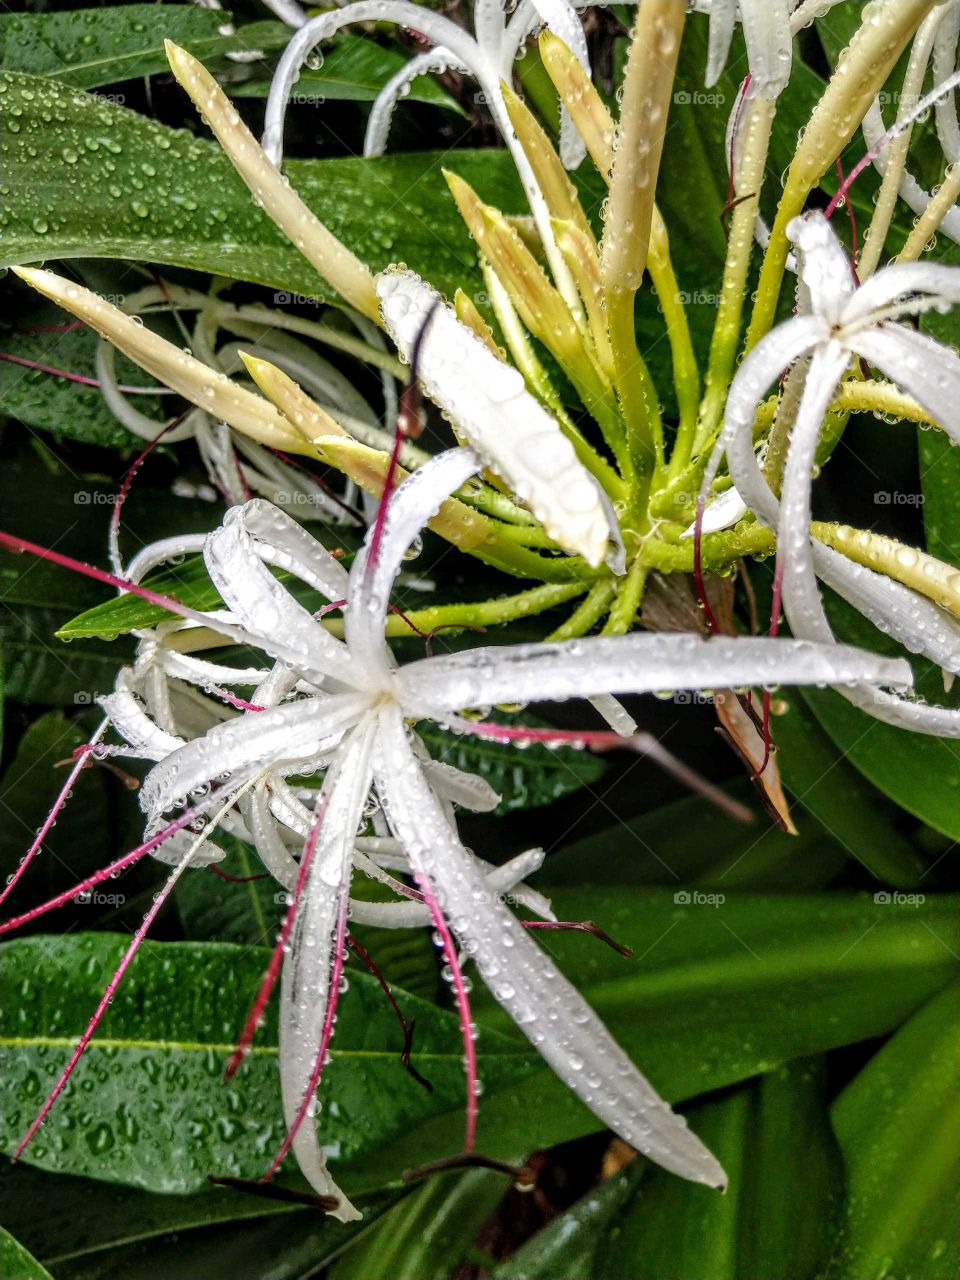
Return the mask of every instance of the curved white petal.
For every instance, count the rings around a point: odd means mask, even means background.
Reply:
[[[708,87],[713,87],[723,73],[728,58],[734,32],[738,8],[738,0],[710,0],[709,13],[709,35],[708,56],[705,82]]]
[[[857,287],[850,260],[826,218],[818,210],[796,217],[789,225],[786,233],[797,251],[799,281],[809,300],[809,310],[833,325],[840,324],[847,305],[854,296]],[[805,313],[808,309],[801,301],[801,311]]]
[[[665,1168],[698,1182],[722,1188],[727,1180],[719,1164],[635,1068],[576,989],[558,971],[499,900],[489,895],[482,877],[445,818],[409,744],[399,710],[394,707],[380,711],[380,730],[374,760],[378,791],[386,804],[390,823],[409,854],[417,875],[428,882],[466,953],[474,958],[484,981],[557,1074],[607,1126]]]
[[[915,214],[920,215],[927,209],[932,197],[909,172],[905,172],[900,180],[899,195]],[[875,101],[865,116],[862,127],[864,138],[871,149],[881,144],[886,130],[880,103]],[[960,210],[955,208],[948,211],[938,228],[952,240],[960,242]],[[875,158],[873,163],[881,175],[886,173],[889,160],[882,149]],[[952,94],[944,101],[949,101]]]
[[[484,778],[464,771],[443,761],[427,759],[422,762],[424,770],[433,788],[441,797],[473,812],[490,812],[497,808],[501,797]]]
[[[558,544],[572,552],[579,552],[593,567],[601,564],[618,534],[599,485],[577,458],[574,447],[542,405],[527,391],[521,372],[497,358],[440,300],[440,295],[413,272],[393,270],[382,274],[376,279],[384,322],[402,355],[409,359],[429,316],[429,323],[420,346],[419,375],[427,394],[449,417],[459,434],[476,449],[483,461],[505,480],[520,500],[526,503]]]
[[[332,952],[340,910],[345,908],[351,875],[354,840],[370,785],[373,726],[372,717],[356,727],[325,782],[318,837],[303,888],[282,973],[279,1054],[284,1115],[288,1126],[292,1125],[311,1084],[329,1000]],[[361,1216],[331,1181],[317,1137],[315,1116],[308,1113],[292,1144],[303,1174],[320,1194],[337,1194],[341,1203],[332,1215],[343,1221],[357,1220]]]
[[[954,441],[960,440],[960,359],[955,352],[927,335],[916,332],[908,327],[889,323],[882,326],[858,332],[848,340],[852,349],[878,367],[899,386],[918,401],[940,424]]]
[[[418,54],[392,76],[377,95],[370,112],[364,137],[363,156],[372,157],[382,155],[386,150],[392,120],[399,100],[405,96],[413,82],[420,76],[431,73],[438,74],[450,70],[465,72],[469,69],[447,48],[440,46]]]
[[[363,709],[365,702],[361,695],[347,694],[326,699],[312,698],[259,712],[246,712],[209,730],[204,736],[189,742],[167,755],[148,774],[140,790],[140,804],[148,813],[163,813],[179,799],[225,773],[237,773],[258,766],[279,770],[284,766],[304,765],[335,744]]]
[[[161,760],[184,745],[183,739],[165,731],[146,713],[140,701],[128,686],[128,672],[120,671],[115,692],[97,699],[99,704],[109,718],[112,726],[141,758],[157,761]]]
[[[234,508],[228,512],[223,525],[208,536],[203,555],[211,578],[228,606],[246,628],[257,637],[257,644],[273,657],[294,667],[310,679],[320,684],[328,676],[351,684],[360,678],[345,646],[328,632],[267,569],[263,558],[271,552],[255,540],[246,527],[245,508]]]
[[[279,835],[274,818],[270,812],[266,784],[261,782],[241,803],[241,809],[256,850],[266,870],[288,891],[293,891],[297,880],[298,864]]]
[[[484,648],[431,658],[405,666],[397,675],[398,700],[408,715],[453,713],[461,708],[502,703],[585,698],[612,692],[645,693],[672,690],[737,688],[747,686],[843,684],[860,681],[908,687],[912,680],[909,665],[849,647],[750,637],[719,637],[708,639],[692,634],[635,634],[626,636]]]
[[[789,80],[792,64],[792,35],[788,0],[739,0],[740,9],[752,86],[763,97],[776,98],[784,90]]]
[[[507,27],[501,65],[503,79],[509,84],[512,73],[512,63],[522,50],[527,39],[541,24],[566,43],[589,78],[591,70],[586,38],[576,7],[567,0],[521,0]],[[586,147],[565,107],[561,108],[559,157],[568,170],[576,169],[585,158]]]
[[[392,589],[404,557],[417,536],[447,498],[481,468],[480,460],[471,449],[453,449],[435,457],[408,477],[390,497],[381,529],[376,561],[370,563],[370,552],[379,527],[375,523],[368,532],[363,550],[357,555],[350,573],[349,604],[345,616],[345,634],[352,661],[365,672],[367,685],[378,678],[384,679],[395,664],[384,639],[384,627]]]

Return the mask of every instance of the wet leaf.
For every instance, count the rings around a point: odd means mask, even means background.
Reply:
[[[50,1273],[33,1258],[4,1228],[0,1227],[0,1272],[6,1280],[52,1280]]]

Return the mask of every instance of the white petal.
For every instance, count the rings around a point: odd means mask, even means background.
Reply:
[[[309,1086],[318,1053],[328,1003],[333,944],[339,912],[349,890],[354,840],[371,781],[372,720],[356,728],[324,784],[319,835],[303,889],[282,974],[279,1055],[284,1115],[288,1126],[292,1125]],[[308,1114],[294,1139],[293,1148],[304,1175],[319,1194],[336,1194],[342,1202],[332,1215],[342,1221],[356,1220],[361,1216],[333,1183],[317,1140],[316,1120]]]
[[[288,704],[261,712],[247,712],[211,729],[202,737],[187,743],[164,758],[146,777],[140,791],[140,804],[148,813],[164,813],[179,799],[224,773],[234,774],[255,767],[303,766],[336,743],[363,708],[365,700],[360,695],[344,695],[327,699],[313,698]]]
[[[788,225],[787,234],[797,252],[799,281],[809,298],[810,308],[814,314],[823,317],[832,325],[838,324],[857,288],[849,258],[827,219],[818,211],[813,211],[796,218]]]
[[[541,23],[550,31],[561,39],[574,54],[587,76],[591,76],[591,71],[588,48],[583,26],[574,6],[566,0],[527,0],[533,18],[539,17]],[[568,170],[576,169],[585,158],[586,147],[566,109],[562,107],[560,126],[560,159]],[[510,24],[511,36],[516,39],[521,28],[515,18]],[[530,34],[538,25],[535,20],[530,22]],[[510,77],[507,73],[504,78],[509,82]]]
[[[738,0],[711,0],[710,10],[708,60],[705,80],[707,87],[713,87],[723,73],[728,58],[737,16]]]
[[[473,706],[592,697],[602,693],[733,688],[748,686],[842,684],[860,680],[908,687],[912,679],[907,663],[888,660],[855,648],[748,637],[705,639],[696,635],[636,635],[485,648],[427,659],[408,665],[398,673],[399,700],[410,716],[430,708],[436,716]]]
[[[369,114],[364,140],[363,154],[368,157],[381,156],[386,150],[391,122],[399,100],[406,95],[412,82],[421,75],[442,73],[453,68],[462,73],[468,70],[450,50],[440,46],[417,55],[391,77],[377,95]]]
[[[740,0],[740,8],[752,85],[763,97],[776,98],[784,90],[789,80],[792,63],[792,38],[788,0]]]
[[[952,305],[960,302],[960,268],[922,262],[918,263],[894,263],[881,269],[862,284],[843,312],[843,323],[847,325],[859,320],[869,319],[872,313],[912,294],[927,295]],[[902,310],[909,312],[910,308],[908,303]],[[928,299],[921,299],[922,304]]]
[[[298,865],[279,835],[274,818],[270,814],[265,783],[261,783],[240,804],[256,849],[266,870],[286,889],[292,891],[297,881]]]
[[[245,504],[237,519],[241,520],[248,533],[255,539],[260,558],[279,568],[287,570],[325,595],[329,601],[346,599],[349,578],[346,569],[325,547],[288,515],[271,504],[262,500],[254,500]]]
[[[526,390],[521,372],[497,358],[440,300],[440,295],[411,271],[391,270],[376,278],[384,322],[404,358],[409,358],[429,316],[429,323],[420,348],[419,375],[427,394],[447,414],[459,433],[541,521],[552,538],[568,551],[580,553],[593,567],[602,563],[617,532],[599,485],[578,460],[573,446],[544,407]]]
[[[229,608],[256,637],[258,646],[274,657],[294,667],[311,680],[320,683],[328,676],[347,682],[354,678],[354,665],[345,646],[331,635],[290,593],[269,571],[263,562],[262,547],[246,529],[245,508],[233,508],[227,515],[224,524],[208,537],[204,552],[208,572]]]
[[[97,700],[109,718],[112,726],[136,751],[142,758],[158,761],[184,745],[183,739],[165,731],[149,716],[131,689],[131,673],[126,668],[118,674],[116,691]]]
[[[590,703],[613,731],[624,736],[630,736],[636,733],[639,727],[633,717],[614,696],[607,694],[600,694],[589,699]]]
[[[434,790],[445,799],[473,812],[490,812],[497,808],[501,797],[484,778],[464,771],[441,760],[428,759],[423,761],[423,768]]]
[[[345,615],[345,635],[354,663],[365,672],[368,683],[372,675],[390,670],[394,664],[384,638],[384,627],[392,589],[404,557],[418,535],[446,499],[480,469],[480,460],[471,449],[453,449],[439,455],[409,476],[390,497],[383,524],[376,563],[368,568],[370,550],[377,526],[373,525],[367,535],[364,548],[356,557],[350,574],[349,605]]]
[[[514,917],[490,891],[440,809],[409,744],[398,708],[381,711],[381,732],[374,758],[378,790],[385,802],[391,827],[408,851],[417,874],[429,882],[465,951],[474,957],[484,981],[560,1078],[582,1098],[604,1124],[658,1163],[684,1177],[718,1187],[725,1186],[725,1175],[715,1159],[639,1073],[574,987],[555,968]]]
[[[960,440],[960,359],[954,351],[925,334],[918,333],[904,326],[889,323],[882,326],[859,332],[849,339],[849,345],[859,354],[878,367],[899,386],[918,401],[937,421],[955,441]]]

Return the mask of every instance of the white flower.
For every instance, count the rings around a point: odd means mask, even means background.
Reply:
[[[703,488],[707,490],[724,451],[740,498],[765,526],[776,530],[783,575],[783,605],[794,634],[826,644],[833,638],[816,583],[817,576],[910,650],[924,654],[948,671],[960,671],[960,624],[926,598],[810,539],[810,498],[816,448],[828,407],[854,356],[864,358],[917,400],[955,440],[960,440],[960,359],[954,351],[897,321],[933,308],[942,309],[960,300],[960,271],[924,263],[887,266],[858,288],[844,250],[822,213],[810,213],[793,221],[788,232],[798,254],[800,315],[771,331],[744,360],[728,395],[725,424]],[[756,407],[783,371],[800,361],[809,361],[802,398],[790,441],[779,502],[760,470],[751,437]],[[890,723],[935,735],[960,736],[960,712],[910,701],[873,687],[840,690],[853,702]]]
[[[438,776],[407,723],[428,719],[464,732],[500,736],[503,730],[462,717],[462,707],[672,688],[710,688],[777,683],[875,681],[900,685],[909,680],[909,668],[855,650],[797,642],[648,635],[478,649],[397,666],[383,635],[393,581],[412,541],[442,502],[482,466],[475,452],[460,448],[433,459],[402,485],[389,503],[381,533],[372,530],[349,575],[324,548],[262,502],[233,510],[206,542],[203,556],[233,621],[210,620],[212,626],[244,637],[279,663],[252,695],[264,709],[244,712],[165,753],[143,782],[142,801],[153,821],[183,798],[228,775],[231,790],[268,776],[270,792],[287,776],[327,769],[321,796],[305,821],[317,841],[303,882],[290,955],[285,961],[281,1022],[281,1070],[285,1112],[291,1126],[301,1119],[316,1079],[316,1059],[326,1023],[335,940],[342,933],[361,820],[371,786],[379,796],[393,841],[385,852],[410,868],[428,905],[438,903],[468,957],[540,1052],[604,1123],[665,1167],[695,1180],[721,1186],[725,1178],[716,1162],[633,1067],[574,988],[558,973],[496,896],[476,859],[460,844],[450,806],[437,795],[443,784],[461,791],[471,783]],[[270,573],[266,564],[289,568],[330,600],[345,600],[345,641],[338,640]],[[292,1143],[308,1179],[323,1194],[332,1189],[309,1116]],[[132,730],[130,700],[122,690],[104,703],[115,716],[123,697],[123,730],[146,748],[150,729]],[[272,803],[259,780],[251,788],[260,801],[244,810],[251,829]],[[337,1211],[344,1217],[353,1212],[345,1201]]]

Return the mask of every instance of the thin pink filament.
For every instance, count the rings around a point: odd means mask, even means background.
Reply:
[[[0,360],[19,365],[37,371],[63,378],[72,382],[91,387],[100,388],[102,384],[99,380],[91,377],[77,374],[44,364],[6,353],[0,353]],[[122,385],[117,388],[127,394],[159,395],[167,393],[167,389],[159,387],[154,388]]]
[[[185,812],[161,831],[139,846],[99,871],[94,873],[53,898],[21,915],[0,924],[0,935],[8,933],[65,904],[129,867],[154,850],[173,835],[194,821],[220,797],[218,793],[208,797]]]
[[[464,1153],[470,1153],[474,1149],[478,1108],[476,1047],[472,1034],[472,1016],[466,984],[460,967],[454,942],[440,906],[430,887],[426,877],[415,873],[417,882],[430,911],[436,930],[440,937],[444,958],[451,972],[456,1002],[458,1007],[464,1051],[467,1093]]]
[[[710,605],[706,589],[702,568],[702,551],[703,521],[705,509],[705,498],[702,494],[698,496],[695,523],[693,545],[694,559],[694,578],[697,594],[709,627],[713,634],[719,634],[721,630]]]
[[[129,946],[109,982],[94,1013],[52,1090],[13,1154],[12,1160],[18,1160],[43,1123],[72,1074],[79,1060],[93,1036],[117,989],[153,922],[169,896],[182,870],[182,864],[171,875],[155,898],[134,935]]]
[[[328,996],[318,1052],[305,1090],[296,1114],[282,1143],[272,1162],[261,1178],[261,1182],[269,1182],[279,1170],[291,1147],[305,1119],[320,1082],[334,1028],[344,964],[348,897],[347,892],[342,891],[333,946],[334,950],[329,981]]]
[[[95,739],[77,752],[76,759],[52,807],[29,849],[14,874],[0,893],[0,906],[13,890],[41,848],[58,815],[64,806],[79,775],[86,765],[88,754],[96,750]],[[95,738],[103,731],[101,727]]]

